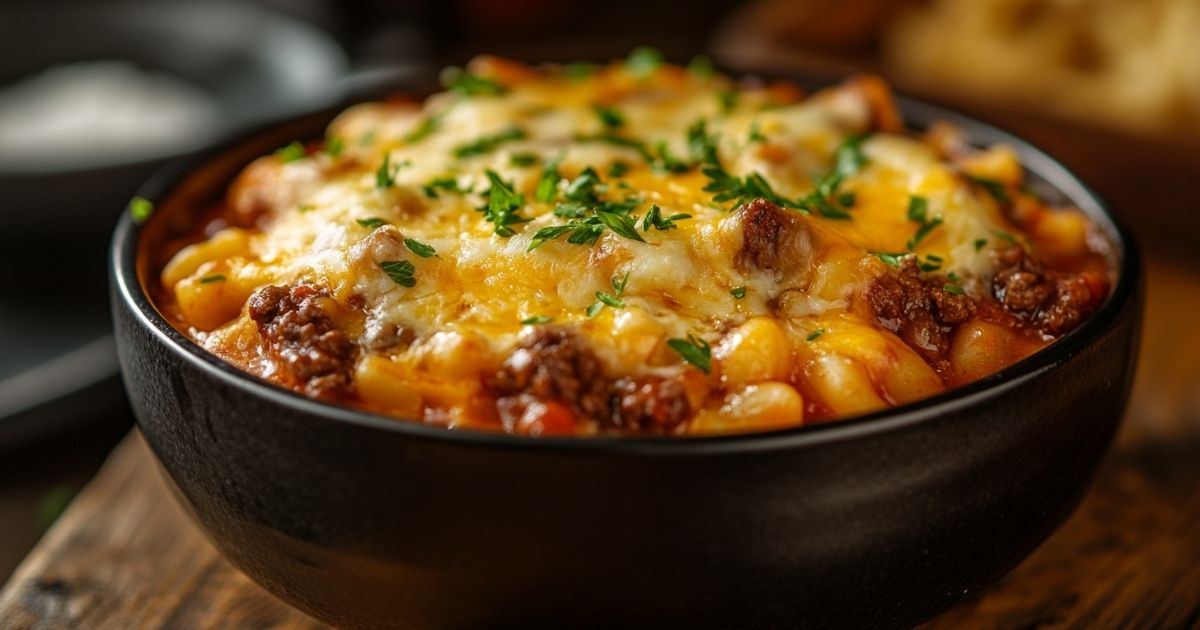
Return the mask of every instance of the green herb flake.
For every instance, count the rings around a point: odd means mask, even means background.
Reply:
[[[284,163],[290,163],[305,158],[307,155],[306,149],[302,143],[298,141],[292,141],[291,143],[275,151],[275,155]]]
[[[600,122],[605,128],[614,129],[621,127],[625,122],[625,117],[617,110],[611,107],[599,104],[594,104],[592,108]]]
[[[495,149],[500,145],[508,142],[525,139],[527,135],[525,131],[518,127],[510,127],[497,133],[481,137],[471,142],[457,146],[453,150],[453,155],[458,158],[465,158],[487,154]]]
[[[907,217],[909,221],[925,224],[927,217],[928,202],[926,198],[914,195],[910,197],[907,209]]]
[[[954,283],[960,283],[961,277],[956,272],[952,271],[947,274],[947,278]]]
[[[439,190],[461,194],[469,191],[464,189],[460,186],[456,177],[452,176],[444,176],[433,179],[421,187],[423,191],[428,198],[435,199],[439,197]]]
[[[614,291],[612,294],[599,291],[595,292],[595,296],[597,301],[587,308],[585,312],[588,318],[594,318],[606,306],[614,308],[621,308],[625,307],[625,303],[619,299],[624,292],[629,280],[630,274],[627,272],[620,280],[615,276],[609,279]]]
[[[218,282],[222,282],[226,280],[226,276],[222,274],[213,274],[201,277],[199,281],[202,284],[208,284]]]
[[[506,89],[493,79],[472,74],[457,67],[447,67],[440,73],[440,80],[443,86],[464,96],[493,95],[502,94]]]
[[[410,261],[404,260],[397,261],[383,261],[379,263],[380,268],[387,274],[390,279],[398,285],[410,288],[414,286],[416,282],[414,277],[415,267]]]
[[[936,215],[933,219],[919,226],[911,239],[906,244],[908,251],[915,251],[920,242],[926,238],[931,232],[943,223],[943,218]]]
[[[486,173],[491,185],[487,193],[488,203],[481,209],[485,216],[487,221],[494,224],[494,233],[507,238],[515,233],[509,226],[529,221],[530,219],[522,217],[517,213],[524,204],[525,200],[524,195],[514,192],[510,185],[504,182],[495,171],[488,169]]]
[[[1015,236],[1005,231],[998,229],[992,229],[991,233],[997,237],[1005,241],[1015,245],[1019,245],[1019,242]]]
[[[345,147],[344,141],[339,137],[331,137],[326,140],[324,148],[324,153],[332,158],[338,157],[343,151]]]
[[[689,333],[687,339],[672,338],[667,341],[668,346],[679,354],[684,361],[696,367],[706,374],[711,374],[711,348],[707,342]]]
[[[625,163],[617,160],[610,165],[607,171],[607,175],[613,178],[620,177],[628,173],[630,167]]]
[[[536,187],[534,196],[537,201],[544,203],[552,203],[555,199],[557,195],[557,187],[562,178],[558,170],[558,165],[562,158],[562,154],[556,158],[545,163],[543,167],[543,171]]]
[[[648,231],[652,228],[662,231],[673,229],[677,227],[675,221],[691,218],[690,214],[678,213],[667,217],[663,217],[659,206],[655,204],[650,209],[645,216],[642,223],[642,231]]]
[[[357,224],[365,228],[374,229],[388,224],[388,222],[381,218],[377,217],[368,217],[364,218],[356,218],[355,220]]]
[[[998,202],[1005,205],[1011,205],[1012,200],[1008,193],[1004,184],[997,180],[989,178],[967,175],[968,179],[982,187]]]
[[[750,126],[747,138],[747,143],[764,142],[766,138],[761,131],[757,121],[753,121]]]
[[[731,296],[739,300],[744,298],[747,294],[747,290],[745,286],[736,287],[730,291]]]
[[[974,250],[977,252],[981,251],[987,244],[989,240],[982,238],[974,240]]]
[[[806,341],[810,342],[814,341],[825,333],[825,328],[818,328],[806,336]]]
[[[423,258],[428,258],[437,256],[436,250],[431,246],[420,242],[411,238],[405,238],[403,242],[407,248],[413,253]]]
[[[395,178],[401,168],[410,165],[410,161],[406,161],[393,165],[390,160],[390,154],[385,152],[383,160],[376,172],[376,188],[380,190],[385,190],[394,186],[395,182]]]
[[[663,65],[664,61],[662,53],[654,48],[646,46],[642,46],[634,49],[628,56],[625,61],[625,69],[631,75],[638,78],[644,78],[654,73]]]
[[[565,65],[562,69],[562,75],[569,79],[576,80],[587,78],[596,72],[599,67],[595,64],[584,62],[576,62]]]
[[[734,89],[726,89],[718,92],[717,97],[719,111],[723,114],[727,114],[737,107],[739,93]]]
[[[871,252],[876,257],[889,266],[895,268],[899,268],[902,260],[907,254],[903,253]]]
[[[943,286],[943,290],[949,293],[960,295],[964,295],[965,291],[957,284],[948,283]]]
[[[693,77],[700,79],[706,79],[711,78],[716,73],[711,59],[705,55],[696,55],[691,59],[686,67],[688,73]]]
[[[403,136],[403,140],[409,144],[414,144],[430,136],[440,128],[441,122],[441,114],[431,114],[424,117],[413,129]]]
[[[135,224],[142,224],[150,218],[154,211],[154,206],[150,201],[140,196],[136,196],[128,203],[128,210],[132,219]]]
[[[510,164],[515,167],[526,167],[531,166],[537,163],[538,159],[534,153],[520,152],[519,153],[515,153],[510,156]]]
[[[600,210],[596,210],[595,215],[600,221],[603,224],[615,233],[629,239],[641,242],[645,242],[644,238],[637,232],[636,225],[636,219],[627,215]]]
[[[534,316],[528,317],[520,321],[520,325],[530,326],[544,324],[553,321],[552,317],[544,315],[536,315]]]

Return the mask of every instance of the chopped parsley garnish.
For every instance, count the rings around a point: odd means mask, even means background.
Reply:
[[[726,89],[717,93],[719,111],[724,114],[728,114],[736,107],[738,100],[738,92],[734,89]]]
[[[620,127],[625,123],[625,118],[620,112],[613,108],[599,104],[594,104],[593,110],[604,127],[611,129],[615,129]]]
[[[324,151],[325,154],[332,158],[336,158],[343,152],[345,145],[343,140],[339,137],[334,136],[327,139],[325,144]]]
[[[968,179],[985,189],[997,202],[1007,205],[1011,205],[1012,201],[1003,183],[994,179],[967,175]]]
[[[951,282],[958,283],[962,280],[956,272],[952,271],[947,274],[947,277]]]
[[[492,79],[472,74],[456,67],[446,67],[440,75],[441,84],[446,88],[466,96],[487,95],[497,95],[506,91],[499,83]]]
[[[747,290],[745,286],[736,287],[730,291],[731,296],[739,300],[744,298],[747,294]]]
[[[390,161],[390,154],[385,153],[383,161],[376,172],[376,188],[381,190],[391,188],[395,183],[395,178],[400,169],[411,164],[407,160],[398,164],[392,165]]]
[[[534,153],[520,152],[519,153],[515,153],[510,156],[510,165],[517,167],[527,167],[536,164],[538,159]]]
[[[871,252],[872,254],[889,266],[896,268],[900,268],[901,260],[908,254],[904,253]]]
[[[485,215],[487,221],[493,223],[495,234],[506,237],[511,236],[515,233],[509,226],[529,221],[530,219],[522,217],[517,213],[523,205],[525,200],[524,195],[513,191],[510,185],[506,184],[495,171],[489,169],[485,172],[491,184],[487,192],[488,202],[481,210]]]
[[[813,331],[808,335],[806,337],[806,341],[811,342],[815,340],[821,336],[825,332],[825,328],[818,328]]]
[[[707,342],[689,333],[687,339],[672,338],[667,341],[668,346],[679,354],[683,360],[699,369],[706,374],[711,374],[711,348]]]
[[[392,281],[401,286],[412,288],[416,282],[414,277],[415,267],[410,261],[404,260],[397,261],[383,261],[379,262],[379,266],[388,276]]]
[[[563,67],[562,72],[564,76],[570,79],[582,79],[594,74],[598,69],[598,65],[585,62],[574,62]]]
[[[291,143],[275,151],[275,155],[284,163],[288,163],[305,158],[307,155],[306,149],[302,143],[298,141],[292,141]]]
[[[649,231],[652,227],[660,231],[666,231],[677,227],[675,221],[691,218],[691,215],[683,213],[674,214],[668,217],[663,217],[659,206],[655,204],[650,209],[645,216],[642,222],[642,231]]]
[[[716,137],[707,134],[707,121],[701,118],[689,126],[686,133],[689,153],[694,162],[715,166],[720,166],[717,152]]]
[[[625,163],[620,161],[615,161],[609,167],[607,173],[609,177],[620,177],[626,174],[629,170],[629,166]]]
[[[852,192],[837,193],[839,188],[847,177],[854,175],[866,164],[868,160],[860,147],[867,137],[865,134],[857,134],[849,137],[839,146],[835,153],[833,170],[817,180],[815,190],[799,199],[797,206],[801,209],[828,219],[846,220],[853,217],[844,209],[853,205],[856,199]]]
[[[624,292],[629,280],[629,272],[626,272],[623,278],[618,280],[615,276],[609,279],[614,291],[612,294],[599,291],[595,292],[595,296],[598,300],[586,309],[586,315],[590,318],[594,318],[605,306],[609,306],[613,308],[623,308],[626,304],[619,298]]]
[[[218,282],[222,282],[226,280],[226,276],[222,274],[213,274],[201,277],[199,281],[202,284],[206,284]]]
[[[405,135],[402,139],[407,143],[412,144],[424,139],[436,131],[440,127],[441,121],[441,114],[431,114],[423,118],[421,122]]]
[[[561,174],[558,171],[558,165],[562,157],[561,155],[553,160],[547,161],[544,165],[542,174],[535,189],[534,197],[537,201],[545,203],[552,203],[557,195],[557,187],[562,178]]]
[[[363,133],[360,137],[358,141],[359,146],[367,146],[373,143],[377,135],[377,131],[374,129],[369,129]]]
[[[616,233],[626,238],[641,242],[645,242],[642,236],[637,232],[636,225],[636,218],[628,215],[596,209],[595,216],[603,224]]]
[[[674,173],[681,173],[689,171],[692,165],[680,159],[673,154],[665,140],[661,140],[654,145],[658,156],[653,162],[653,166],[656,170]]]
[[[591,167],[587,167],[578,177],[570,181],[563,192],[564,197],[569,201],[580,203],[598,203],[599,199],[596,192],[596,188],[600,183],[600,179],[598,173]]]
[[[982,238],[974,240],[974,248],[976,252],[981,251],[987,244],[989,240]]]
[[[965,291],[957,284],[948,283],[943,286],[943,290],[949,293],[960,295],[964,295]]]
[[[364,218],[357,218],[356,221],[358,225],[367,228],[374,229],[388,224],[388,222],[381,218],[377,217],[368,217]]]
[[[935,229],[943,223],[942,216],[934,216],[931,220],[929,216],[927,199],[921,196],[912,195],[910,198],[906,213],[908,220],[920,224],[917,230],[907,243],[906,247],[909,252],[915,251],[918,245]]]
[[[490,152],[502,144],[508,142],[526,138],[526,132],[518,127],[510,127],[497,133],[481,137],[472,142],[455,147],[452,154],[456,157],[464,158],[482,155]]]
[[[856,203],[857,198],[855,193],[853,191],[849,191],[838,194],[837,203],[842,206],[848,208],[852,208]]]
[[[761,131],[757,121],[752,121],[747,138],[747,143],[761,142],[766,140],[766,138]]]
[[[457,178],[453,176],[444,176],[433,179],[422,187],[425,194],[430,198],[438,198],[438,190],[457,193],[461,194],[470,191],[461,187],[458,182]]]
[[[642,46],[634,49],[630,53],[625,61],[625,68],[628,73],[635,77],[641,78],[646,77],[654,73],[663,65],[664,61],[661,52],[656,49],[646,46]]]
[[[710,58],[705,55],[695,55],[689,62],[686,68],[689,74],[696,78],[705,79],[712,77],[715,73],[714,67]]]
[[[140,196],[136,196],[129,202],[128,209],[131,217],[135,224],[141,224],[150,218],[154,211],[154,206],[150,201]]]
[[[762,198],[782,207],[799,208],[796,203],[777,194],[763,176],[756,172],[741,178],[736,177],[730,174],[718,165],[710,165],[704,167],[701,172],[711,180],[703,187],[704,191],[716,193],[713,198],[716,202],[735,201],[736,205],[741,205],[757,199]]]
[[[932,272],[940,269],[944,261],[942,257],[932,254],[927,255],[923,261],[918,260],[918,268],[924,272]]]
[[[1003,240],[1015,245],[1020,244],[1016,237],[1009,233],[1005,231],[998,229],[991,229],[992,234]]]
[[[524,319],[519,322],[523,325],[537,325],[551,322],[554,318],[544,315],[536,315]]]
[[[647,162],[652,164],[655,160],[655,156],[642,141],[625,137],[611,132],[589,135],[576,135],[575,140],[581,142],[600,142],[609,144],[616,146],[635,150]]]
[[[436,250],[431,246],[420,242],[411,238],[405,238],[403,242],[407,248],[413,253],[423,258],[428,258],[437,256]]]

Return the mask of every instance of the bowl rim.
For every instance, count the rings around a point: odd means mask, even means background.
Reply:
[[[532,437],[469,429],[459,430],[378,414],[308,397],[241,370],[210,353],[175,329],[157,309],[141,285],[136,266],[142,228],[124,211],[114,230],[109,257],[109,276],[115,300],[170,353],[200,372],[248,395],[259,397],[288,411],[371,430],[390,431],[415,440],[472,447],[571,453],[614,454],[641,457],[683,457],[730,453],[752,453],[814,446],[891,432],[936,419],[1002,395],[1054,369],[1115,329],[1140,293],[1142,280],[1141,252],[1131,232],[1093,189],[1041,148],[993,124],[902,93],[895,94],[907,131],[918,130],[936,121],[949,121],[965,131],[972,144],[1007,144],[1016,151],[1026,172],[1038,176],[1080,209],[1104,232],[1114,249],[1116,281],[1105,302],[1078,327],[1046,347],[1005,368],[966,385],[904,405],[848,418],[766,431],[698,436],[560,436]],[[232,135],[202,152],[170,161],[137,190],[136,195],[154,202],[169,195],[190,173],[258,137],[305,119],[334,115],[361,97],[340,105],[256,126]],[[825,78],[811,80],[796,74],[784,76],[807,87],[825,87],[839,82]],[[731,72],[731,76],[758,76]],[[127,381],[127,389],[139,386]]]

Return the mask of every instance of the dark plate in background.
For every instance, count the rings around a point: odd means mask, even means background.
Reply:
[[[27,3],[5,6],[0,21],[0,40],[11,54],[0,55],[0,90],[57,65],[103,60],[129,61],[139,69],[171,76],[209,96],[219,109],[215,127],[190,142],[117,161],[97,159],[90,164],[71,163],[69,157],[59,165],[23,167],[9,155],[0,168],[0,451],[85,423],[102,421],[129,422],[119,381],[105,294],[105,256],[112,226],[135,189],[167,158],[195,151],[242,127],[339,100],[350,65],[340,46],[321,30],[249,3],[193,2]]]

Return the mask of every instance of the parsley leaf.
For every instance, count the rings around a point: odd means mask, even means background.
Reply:
[[[613,108],[599,104],[595,104],[591,107],[604,127],[611,129],[615,129],[620,127],[625,123],[625,118],[620,112]]]
[[[655,204],[650,209],[645,216],[642,223],[642,227],[643,231],[649,231],[652,227],[660,231],[665,231],[677,227],[675,221],[691,218],[690,214],[679,213],[663,218],[660,207]]]
[[[528,136],[525,131],[518,127],[510,127],[497,133],[480,137],[474,141],[457,146],[453,150],[453,155],[458,158],[466,158],[485,154],[490,152],[503,143],[524,139]]]
[[[128,203],[128,209],[134,223],[140,225],[150,218],[154,211],[154,206],[150,201],[140,196],[136,196]]]
[[[470,191],[464,189],[460,186],[456,177],[452,176],[444,176],[433,179],[422,187],[425,194],[430,198],[439,198],[437,190],[443,190],[447,192],[464,193]]]
[[[437,255],[436,251],[433,247],[411,238],[405,238],[403,242],[407,248],[413,253],[423,258],[429,258]]]
[[[331,137],[326,140],[324,151],[325,154],[332,158],[338,157],[344,149],[344,141],[339,137]]]
[[[414,277],[415,267],[410,261],[404,260],[398,261],[383,261],[379,262],[379,266],[388,276],[393,282],[401,286],[412,288],[416,282]]]
[[[226,280],[226,276],[222,274],[213,274],[211,275],[207,275],[200,278],[199,281],[202,284],[206,284],[218,282],[222,282]]]
[[[711,348],[707,342],[689,333],[687,339],[672,338],[667,341],[668,346],[679,354],[683,360],[699,369],[706,374],[711,374]]]
[[[712,166],[720,166],[717,150],[716,137],[707,133],[707,120],[700,119],[688,127],[686,131],[689,154],[693,161]]]
[[[920,223],[925,223],[927,218],[927,212],[928,204],[926,198],[914,195],[910,197],[907,212],[907,217],[909,221]]]
[[[731,296],[738,300],[742,299],[746,296],[747,290],[745,286],[736,287],[730,291]]]
[[[670,150],[669,146],[665,140],[660,140],[655,146],[658,156],[653,165],[656,170],[674,173],[682,173],[690,170],[691,165],[674,156]]]
[[[943,219],[940,215],[929,219],[928,204],[927,199],[921,196],[914,195],[910,197],[906,213],[908,220],[920,224],[917,230],[907,243],[906,247],[909,252],[914,252],[920,242],[926,238],[932,231],[943,223]]]
[[[359,218],[355,219],[358,225],[367,228],[374,229],[388,224],[388,222],[381,218],[377,217],[368,217],[364,218]]]
[[[596,192],[596,188],[600,181],[599,175],[593,168],[589,166],[576,178],[568,183],[563,192],[564,197],[569,201],[580,203],[598,203],[599,199]]]
[[[442,85],[446,88],[466,96],[487,95],[497,95],[502,93],[506,90],[499,83],[492,79],[472,74],[456,67],[448,67],[442,71],[440,78]]]
[[[620,214],[597,209],[594,214],[600,221],[604,225],[614,232],[626,238],[641,242],[645,242],[644,238],[636,231],[636,219],[624,214]]]
[[[630,53],[625,61],[625,69],[634,77],[642,78],[654,73],[664,64],[662,53],[656,49],[646,46],[642,46],[634,49]]]
[[[689,74],[694,77],[700,79],[706,79],[712,77],[715,73],[714,67],[710,58],[705,55],[695,55],[689,62],[686,68]]]
[[[529,221],[530,219],[522,217],[517,213],[524,203],[525,199],[523,194],[514,192],[510,186],[503,181],[495,171],[489,169],[485,172],[491,184],[487,192],[488,202],[481,210],[485,215],[487,221],[493,223],[495,234],[506,237],[512,236],[515,232],[508,226]]]
[[[825,328],[818,328],[808,334],[806,337],[806,341],[811,342],[815,340],[821,336],[825,332]]]
[[[977,252],[981,251],[987,244],[988,240],[983,238],[974,240],[974,250]]]
[[[761,142],[766,140],[766,138],[761,132],[761,130],[757,121],[753,121],[750,126],[747,138],[747,143]]]
[[[737,106],[738,100],[738,92],[734,89],[726,89],[717,93],[719,111],[724,114],[728,114]]]
[[[595,292],[595,296],[598,300],[586,309],[586,315],[590,318],[596,317],[605,305],[615,308],[621,308],[625,307],[625,303],[619,299],[623,294],[628,283],[630,274],[627,271],[623,278],[619,280],[614,276],[609,280],[615,292],[610,294],[599,291]]]
[[[520,325],[537,325],[551,322],[554,318],[544,315],[534,315],[536,316],[531,316],[520,321]]]
[[[872,254],[889,266],[896,268],[900,268],[901,260],[908,254],[904,253],[871,252]]]
[[[407,143],[412,144],[424,139],[437,131],[441,123],[441,113],[428,115],[417,125],[402,138]]]
[[[510,156],[510,165],[517,167],[524,167],[531,166],[537,162],[537,157],[534,153],[521,152],[515,153]]]
[[[1011,205],[1012,201],[1003,183],[997,180],[993,179],[968,175],[969,180],[982,187],[998,202],[1005,205]]]
[[[307,156],[307,152],[303,144],[298,141],[292,141],[291,143],[275,151],[275,155],[284,163],[288,163],[302,159]]]
[[[629,170],[629,166],[623,162],[617,160],[610,165],[607,172],[608,176],[614,178],[624,176]]]
[[[395,165],[390,164],[390,153],[385,153],[383,161],[376,171],[376,188],[381,190],[391,188],[395,183],[395,177],[401,168],[410,164],[410,162],[405,161]]]
[[[553,202],[557,194],[557,187],[562,178],[561,174],[558,171],[558,165],[562,158],[560,154],[558,157],[545,163],[542,175],[535,189],[535,199],[540,202],[547,203]]]
[[[965,291],[961,287],[956,284],[947,283],[943,286],[943,290],[949,293],[960,295],[964,295]]]

